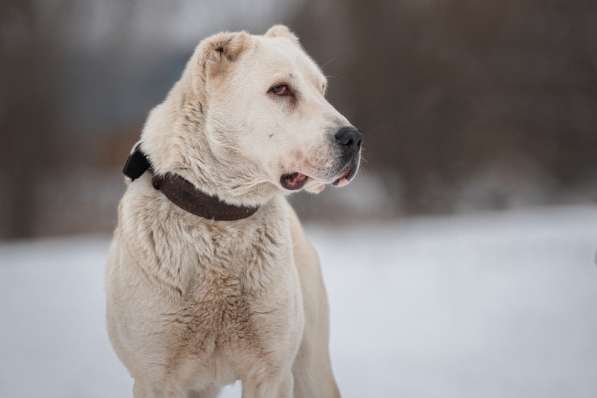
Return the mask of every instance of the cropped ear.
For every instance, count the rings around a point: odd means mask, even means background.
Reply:
[[[194,70],[193,85],[196,90],[201,89],[205,84],[206,80],[226,73],[243,52],[251,46],[252,38],[247,32],[225,32],[216,34],[205,39],[199,44],[191,61]]]
[[[286,26],[281,24],[278,24],[273,26],[265,33],[266,38],[267,37],[284,37],[289,39],[298,44],[299,40],[297,36]]]

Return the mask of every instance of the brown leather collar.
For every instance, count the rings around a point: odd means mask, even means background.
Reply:
[[[163,175],[152,175],[152,181],[153,187],[157,190],[161,191],[172,203],[186,211],[197,216],[218,221],[233,221],[247,218],[254,214],[260,207],[235,206],[224,202],[216,196],[210,195],[198,189],[191,183],[179,175],[170,173]],[[141,176],[144,172],[148,170],[153,174],[153,169],[148,157],[142,151],[138,143],[131,153],[123,169],[123,173],[133,180]]]
[[[231,221],[243,219],[252,216],[258,209],[258,207],[249,207],[232,205],[224,202],[215,196],[211,196],[199,190],[191,183],[179,175],[169,173],[164,175],[153,175],[152,180],[153,187],[160,191],[173,203],[185,211],[204,218],[220,221]]]

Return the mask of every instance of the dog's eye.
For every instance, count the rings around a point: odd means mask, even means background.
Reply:
[[[271,87],[267,92],[277,96],[290,96],[292,93],[290,87],[286,84],[282,83],[284,84],[277,84]]]

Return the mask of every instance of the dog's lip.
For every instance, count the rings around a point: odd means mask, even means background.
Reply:
[[[293,172],[284,174],[280,178],[280,184],[286,189],[291,191],[298,190],[304,187],[308,180],[309,180],[309,176],[305,174],[298,172]]]
[[[349,184],[353,176],[354,176],[355,169],[356,168],[351,165],[331,184],[335,186],[336,187],[343,187]]]
[[[330,184],[336,187],[343,187],[349,184],[356,173],[358,166],[352,163],[345,167],[338,177],[332,180],[319,178],[297,171],[291,172],[284,174],[280,177],[280,183],[282,187],[290,191],[298,190],[303,188],[309,180],[314,180],[326,185]]]
[[[301,172],[296,171],[284,174],[280,177],[280,185],[287,190],[291,191],[295,191],[303,188],[310,180],[317,181],[323,184],[330,184],[334,183],[333,181],[321,179]]]

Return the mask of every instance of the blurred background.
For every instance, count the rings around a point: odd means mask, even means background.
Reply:
[[[594,182],[597,177],[597,4],[589,1],[526,0],[480,1],[469,0],[335,1],[134,1],[4,0],[0,3],[1,65],[0,121],[5,150],[0,160],[0,237],[5,239],[88,232],[109,232],[115,224],[115,206],[124,189],[120,170],[128,152],[139,135],[148,111],[164,98],[200,39],[217,31],[245,29],[260,34],[275,22],[287,23],[299,36],[304,47],[322,66],[330,81],[329,99],[367,134],[363,174],[347,192],[333,190],[317,197],[302,194],[292,198],[306,219],[384,219],[395,216],[447,213],[569,203],[593,203],[597,196]]]
[[[103,332],[102,269],[110,233],[115,226],[117,202],[125,189],[121,169],[150,109],[164,99],[200,38],[225,29],[263,33],[274,23],[288,24],[329,78],[329,100],[365,133],[365,160],[359,176],[346,190],[329,189],[317,196],[298,194],[291,198],[321,251],[332,304],[332,350],[339,381],[345,396],[403,395],[413,397],[451,396],[590,397],[597,396],[597,268],[594,263],[597,240],[597,77],[597,2],[579,0],[261,0],[257,1],[203,0],[144,1],[90,0],[1,0],[0,5],[0,127],[3,145],[0,167],[0,300],[13,326],[0,333],[0,397],[35,396],[39,387],[47,396],[129,396],[126,373],[112,355]],[[31,373],[34,362],[39,384],[21,383],[15,373]],[[369,301],[354,301],[355,290],[367,296]],[[105,358],[101,366],[93,363],[93,357]]]

